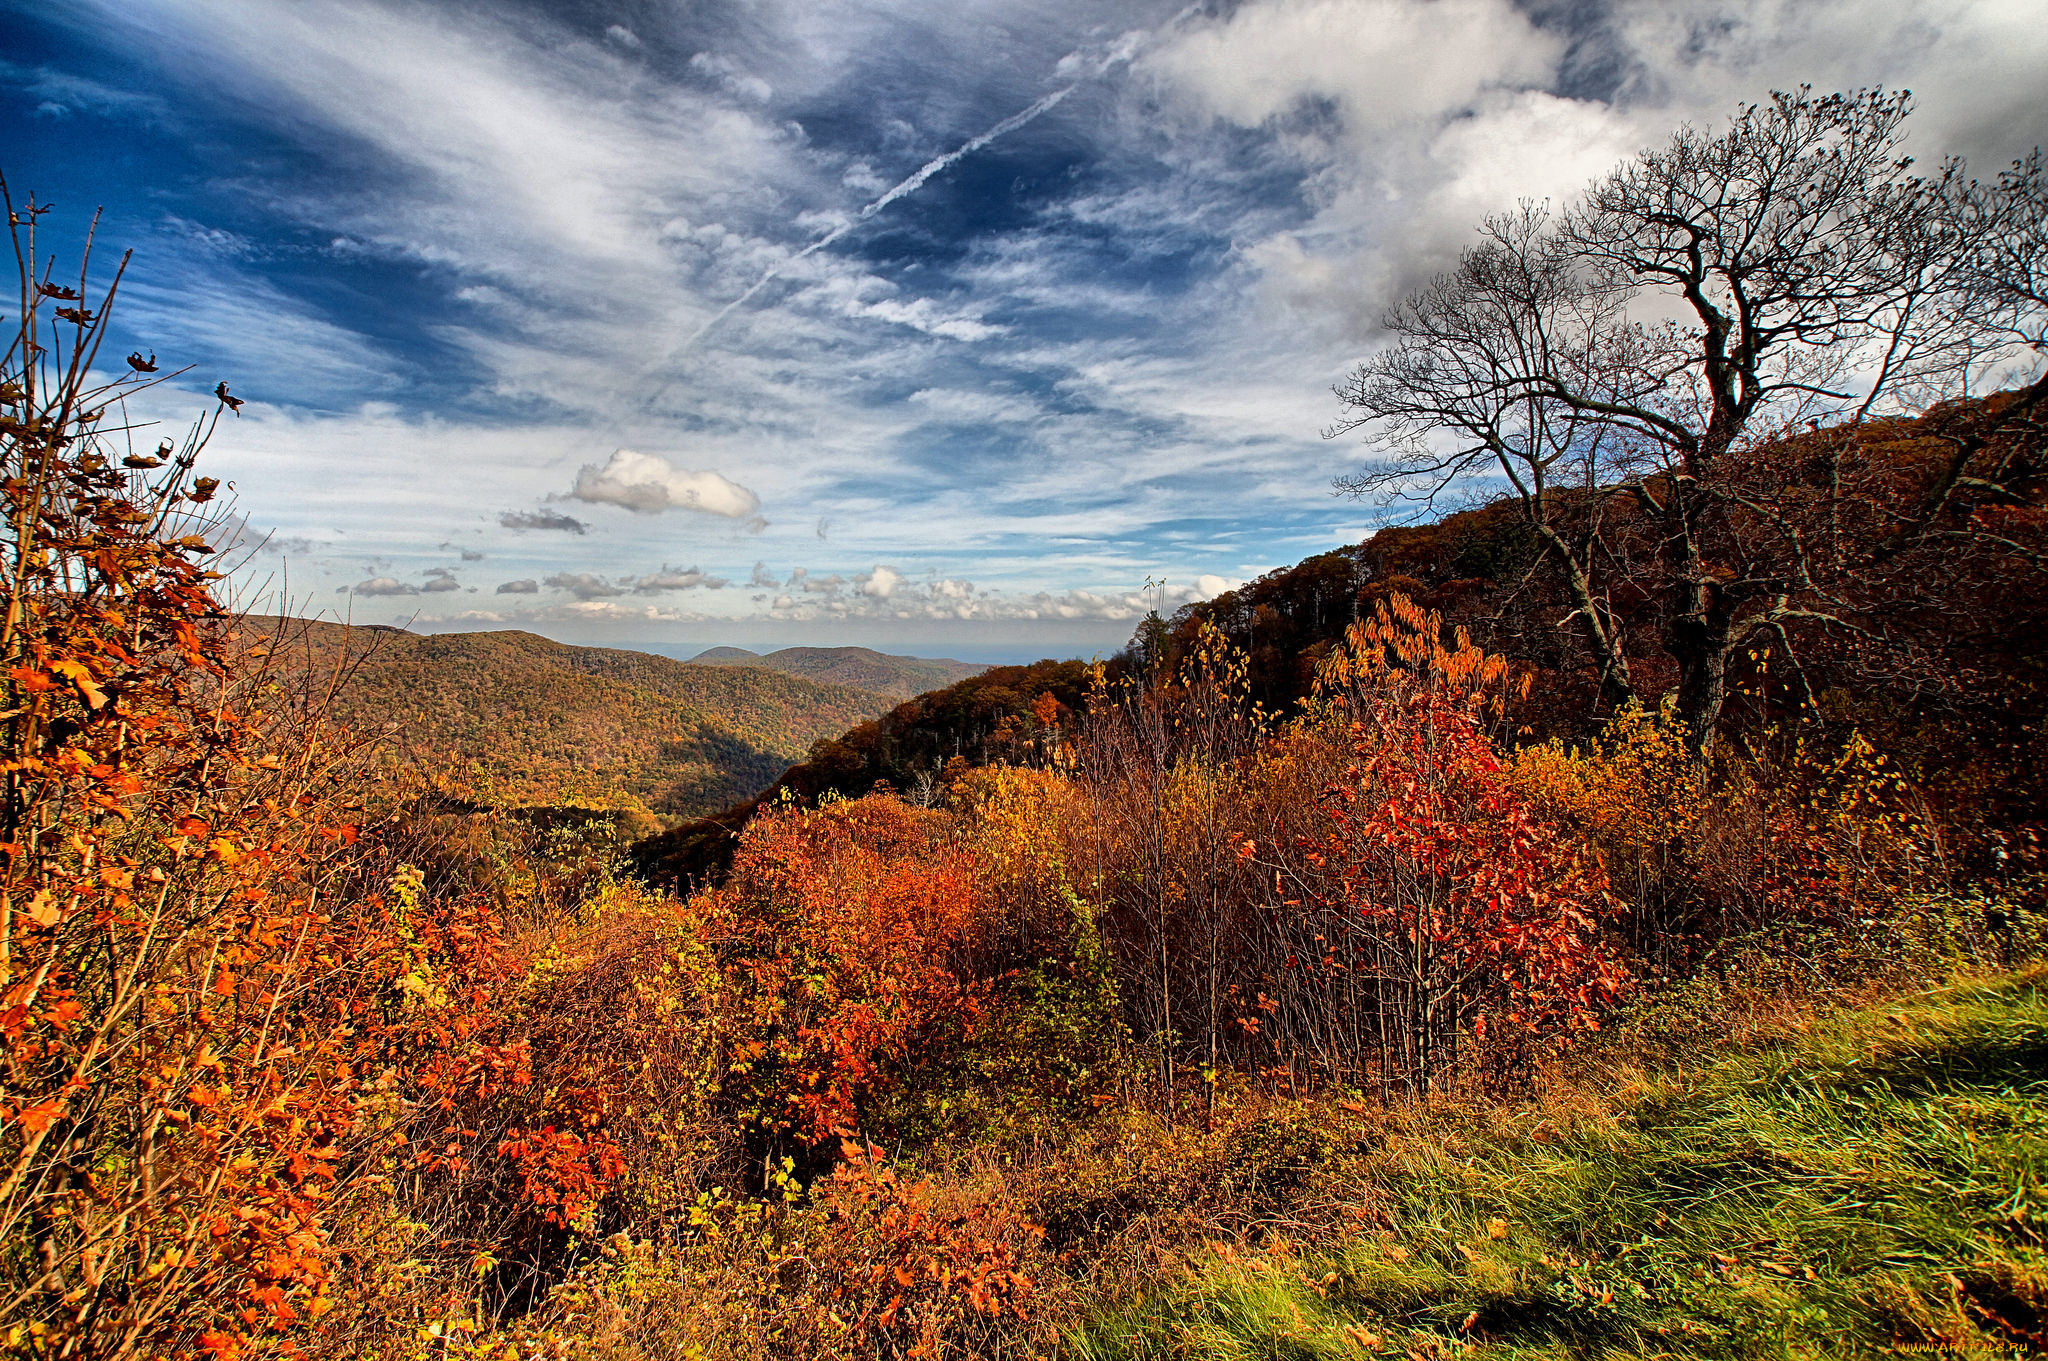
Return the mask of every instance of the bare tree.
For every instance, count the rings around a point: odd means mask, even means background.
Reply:
[[[2042,404],[2043,199],[2038,155],[1989,184],[1970,181],[1957,160],[1919,177],[1899,149],[1910,96],[1878,92],[1818,97],[1803,89],[1742,110],[1720,134],[1689,127],[1616,169],[1560,214],[1532,203],[1488,220],[1457,268],[1399,304],[1386,319],[1394,341],[1337,385],[1346,412],[1329,435],[1359,430],[1390,457],[1338,486],[1429,500],[1453,485],[1496,482],[1515,502],[1563,587],[1610,704],[1639,696],[1630,660],[1644,656],[1647,632],[1676,669],[1675,706],[1702,756],[1710,750],[1727,694],[1730,658],[1761,643],[1791,649],[1795,629],[1869,632],[1854,606],[1860,574],[1940,535],[1973,532],[1964,501],[2014,496],[2007,432]],[[2019,380],[2021,397],[1955,439],[1952,470],[1843,554],[1841,475],[1792,478],[1757,453],[1802,425],[1859,424]]]

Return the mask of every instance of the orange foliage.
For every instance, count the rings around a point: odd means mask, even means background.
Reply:
[[[216,479],[191,473],[227,398],[182,441],[122,456],[100,417],[150,381],[145,368],[105,381],[89,367],[114,296],[48,318],[54,286],[25,291],[0,376],[0,562],[6,739],[0,755],[0,1237],[11,1245],[0,1268],[0,1316],[22,1323],[21,1345],[41,1355],[92,1356],[199,1345],[227,1354],[250,1335],[317,1319],[331,1308],[333,1209],[377,1122],[399,1130],[409,1117],[397,1073],[462,1073],[473,1015],[495,979],[495,923],[473,903],[422,903],[416,876],[381,891],[387,863],[345,790],[355,752],[267,671],[271,640],[238,635],[207,564],[223,529]],[[9,208],[19,255],[28,262],[40,207]]]
[[[823,1188],[822,1199],[835,1230],[822,1246],[821,1273],[839,1281],[833,1292],[845,1305],[857,1337],[890,1339],[909,1356],[935,1356],[968,1317],[1025,1318],[1034,1286],[1022,1269],[1024,1254],[1045,1232],[1011,1207],[983,1200],[951,1208],[940,1203],[939,1188],[930,1181],[904,1182],[883,1160],[881,1148],[848,1141],[841,1146],[842,1162]]]
[[[708,896],[760,1035],[742,1045],[734,1069],[753,1098],[750,1114],[765,1130],[790,1132],[809,1145],[850,1135],[859,1127],[863,1101],[893,1085],[905,1069],[972,1036],[986,1012],[991,989],[970,967],[984,920],[971,862],[945,835],[950,819],[883,795],[811,810],[789,810],[761,818],[747,831],[728,885]]]

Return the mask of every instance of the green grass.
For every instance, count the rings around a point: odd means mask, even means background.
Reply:
[[[1440,1112],[1348,1154],[1364,1198],[1393,1230],[1352,1236],[1324,1254],[1215,1255],[1178,1283],[1100,1310],[1070,1337],[1070,1353],[1090,1361],[1148,1358],[1533,1357],[1834,1357],[1897,1354],[2024,1355],[2048,1348],[2048,1252],[2040,1235],[2048,1135],[2048,974],[2037,971],[1946,989],[1826,1018],[1795,1042],[1645,1081],[1562,1114],[1555,1102],[1506,1116]]]

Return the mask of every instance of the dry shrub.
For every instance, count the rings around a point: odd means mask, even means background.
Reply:
[[[1857,735],[1832,751],[1813,737],[1766,732],[1708,768],[1693,758],[1683,734],[1631,706],[1612,719],[1597,741],[1573,747],[1554,741],[1516,753],[1513,777],[1539,810],[1571,828],[1598,852],[1627,908],[1626,933],[1632,951],[1660,971],[1682,973],[1708,965],[1731,949],[1768,944],[1806,954],[1897,943],[1903,907],[1944,884],[1938,840],[1915,791],[1885,758]]]

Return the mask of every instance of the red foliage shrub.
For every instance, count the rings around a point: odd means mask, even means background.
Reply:
[[[1483,1038],[1489,1025],[1528,1033],[1591,1024],[1622,987],[1623,971],[1603,935],[1607,884],[1595,861],[1533,815],[1500,759],[1465,709],[1428,696],[1400,709],[1382,704],[1349,725],[1355,762],[1322,795],[1328,831],[1299,841],[1302,897],[1287,905],[1310,910],[1329,949],[1321,964],[1370,979],[1382,1068],[1419,1087],[1429,1087],[1453,1063],[1461,1029]]]
[[[810,1146],[851,1135],[860,1127],[863,1104],[914,1067],[934,1062],[972,1036],[985,1014],[991,990],[972,968],[983,917],[971,861],[949,838],[946,814],[912,808],[887,795],[770,815],[749,828],[726,887],[706,896],[745,1021],[732,1068],[747,1096],[747,1116],[765,1131],[790,1133]]]
[[[856,1336],[873,1341],[886,1338],[912,1356],[932,1356],[980,1319],[1025,1318],[1035,1286],[1023,1270],[1023,1256],[1042,1239],[1045,1230],[1008,1204],[978,1198],[947,1205],[936,1182],[905,1182],[884,1161],[880,1147],[846,1141],[839,1166],[821,1192],[830,1230],[820,1243],[819,1274],[838,1283],[831,1288]]]

